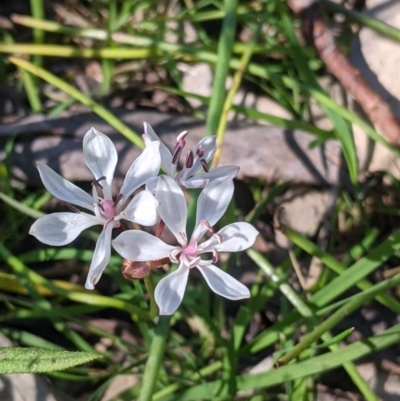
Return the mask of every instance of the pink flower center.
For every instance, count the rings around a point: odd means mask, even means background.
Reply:
[[[107,219],[111,219],[116,216],[115,203],[111,200],[106,200],[106,199],[101,202],[100,206],[102,209]]]
[[[197,257],[198,255],[198,251],[197,242],[195,243],[191,243],[182,249],[182,253],[190,257]]]

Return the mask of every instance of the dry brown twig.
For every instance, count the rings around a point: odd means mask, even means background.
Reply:
[[[300,16],[303,22],[303,31],[305,38],[313,44],[322,61],[350,95],[354,98],[369,119],[380,133],[393,145],[400,147],[400,124],[394,115],[386,101],[377,93],[373,89],[363,77],[358,69],[353,66],[337,46],[333,35],[323,17],[321,6],[319,0],[287,0],[289,7],[295,14]]]

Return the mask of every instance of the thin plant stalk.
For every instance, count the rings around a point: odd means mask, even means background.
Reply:
[[[86,290],[78,291],[70,290],[67,283],[53,282],[48,280],[34,271],[30,269],[15,256],[0,242],[0,255],[5,262],[10,266],[21,284],[28,283],[32,286],[32,291],[39,293],[41,285],[53,294],[54,294],[79,303],[102,306],[103,308],[109,307],[126,311],[134,315],[136,319],[149,319],[148,313],[144,311],[130,302],[115,298],[103,296]]]
[[[154,294],[154,290],[155,288],[153,279],[152,274],[148,275],[150,276],[144,277],[144,282],[146,290],[149,296],[150,302],[150,309],[149,314],[151,319],[155,317],[158,314],[159,310],[157,303],[155,301]]]
[[[236,0],[224,0],[224,8],[226,12],[222,25],[220,36],[218,43],[217,58],[215,73],[215,77],[210,100],[210,104],[205,129],[207,135],[214,135],[217,130],[222,110],[225,93],[225,87],[226,81],[229,71],[229,60],[231,59],[236,29],[236,12],[238,1]]]
[[[170,316],[160,316],[150,346],[148,358],[146,362],[143,379],[138,401],[151,401],[154,391],[165,349],[167,336],[169,330]]]
[[[22,78],[25,88],[27,96],[33,112],[38,113],[42,112],[42,105],[37,90],[37,77],[35,77],[26,72],[22,72],[20,69]],[[43,0],[30,0],[30,6],[32,15],[35,20],[40,20],[44,19],[44,7]],[[40,45],[44,43],[45,39],[45,32],[39,28],[33,28],[33,37],[35,44]],[[43,57],[40,55],[35,55],[33,58],[33,63],[38,67],[42,67],[43,63]]]
[[[134,144],[140,149],[144,149],[144,144],[140,136],[136,133],[110,112],[102,106],[75,88],[53,74],[25,60],[15,57],[8,57],[9,61],[14,64],[42,79],[58,88],[90,108],[95,113],[103,119]]]
[[[115,62],[111,59],[101,59],[102,71],[102,81],[100,87],[100,95],[104,96],[107,94],[110,87],[111,80]],[[117,11],[117,7],[116,0],[110,0],[108,7],[108,15],[107,32],[106,47],[113,48],[112,34],[115,28],[114,29],[115,24]]]
[[[8,54],[20,53],[32,55],[39,54],[44,56],[63,57],[104,58],[133,59],[145,59],[156,56],[162,56],[163,51],[172,53],[179,57],[185,56],[187,60],[199,61],[216,65],[218,60],[217,55],[209,51],[194,49],[189,49],[178,44],[166,43],[162,43],[146,48],[81,49],[73,46],[50,45],[14,44],[0,43],[0,53],[10,53]],[[283,76],[270,72],[268,68],[252,62],[248,63],[248,73],[257,77],[275,81],[284,85],[290,88],[296,88],[296,90],[307,90],[309,94],[349,122],[358,126],[374,141],[381,144],[392,151],[393,155],[400,156],[400,150],[391,145],[386,139],[379,135],[373,127],[360,117],[357,116],[346,108],[341,106],[336,103],[326,95],[298,82],[294,78],[287,76]],[[230,68],[235,69],[239,68],[239,59],[233,58],[227,61]]]
[[[319,258],[324,265],[339,275],[335,279],[326,285],[323,293],[317,293],[313,298],[313,302],[319,306],[326,305],[345,291],[354,285],[364,291],[369,289],[373,286],[364,277],[376,269],[383,261],[383,255],[391,256],[400,246],[400,229],[389,236],[387,240],[378,245],[363,258],[354,263],[352,266],[346,268],[343,264],[333,257],[319,248],[318,246],[289,227],[282,225],[280,228],[285,236],[296,245],[311,255]],[[376,300],[396,313],[400,313],[400,302],[387,294],[377,294]],[[357,277],[352,277],[355,273]],[[332,291],[328,290],[332,287]]]
[[[40,113],[42,110],[42,104],[38,93],[36,80],[34,76],[22,68],[18,68],[21,76],[22,81],[28,101],[32,111],[35,113]]]
[[[43,20],[37,20],[27,16],[14,14],[11,18],[14,23],[20,25],[28,27],[40,29],[44,31],[102,41],[107,41],[107,31],[102,29],[86,28],[79,28],[63,25],[55,21]],[[164,52],[175,53],[190,53],[197,49],[185,44],[160,41],[148,36],[138,35],[131,35],[124,32],[112,32],[110,36],[113,42],[121,44],[130,45],[137,47],[156,47]],[[246,49],[248,45],[241,43],[234,43],[232,49],[233,53],[243,53]],[[265,47],[256,44],[254,51],[258,53],[265,53]],[[215,58],[218,57],[214,54]]]
[[[226,127],[228,119],[228,114],[232,107],[235,95],[241,83],[248,64],[253,53],[254,47],[257,42],[259,36],[264,22],[268,14],[267,9],[263,14],[259,23],[249,43],[240,60],[239,65],[234,75],[231,87],[226,97],[220,118],[217,133],[217,149],[211,164],[215,167],[218,165]]]
[[[35,20],[40,20],[44,19],[44,7],[43,0],[30,0],[30,6],[32,15]],[[43,44],[45,37],[45,32],[39,28],[33,28],[33,37],[35,44]],[[37,55],[33,58],[33,62],[36,66],[41,67],[43,59],[41,55]]]
[[[42,105],[40,97],[37,86],[37,81],[36,77],[27,72],[23,69],[18,67],[18,70],[21,76],[21,81],[25,91],[31,110],[35,113],[40,113],[42,110]],[[10,46],[14,46],[14,40],[11,36],[5,35],[4,44]],[[37,56],[40,60],[41,60],[41,56]]]

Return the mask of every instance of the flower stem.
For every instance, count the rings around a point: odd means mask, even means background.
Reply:
[[[149,355],[145,367],[141,389],[138,401],[150,401],[152,397],[157,379],[161,363],[163,359],[170,319],[170,316],[160,316],[155,331],[149,350]]]
[[[155,329],[155,333],[150,346],[148,358],[146,362],[141,389],[138,401],[150,401],[154,392],[155,385],[160,367],[164,354],[168,329],[169,329],[170,316],[160,316],[157,325]],[[152,274],[148,276],[144,277],[144,283],[150,298],[150,309],[149,314],[151,319],[157,315],[159,311],[157,303],[155,302],[154,293],[154,284]],[[165,226],[166,225],[161,219],[156,231],[156,237],[160,237]]]
[[[144,277],[144,281],[145,287],[150,299],[150,308],[149,315],[150,319],[153,319],[158,313],[158,306],[155,301],[154,294],[154,284],[152,275],[151,274],[148,276]]]

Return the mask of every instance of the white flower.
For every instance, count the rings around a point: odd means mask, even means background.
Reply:
[[[103,230],[98,239],[85,286],[88,289],[93,289],[110,259],[112,229],[120,226],[120,220],[124,219],[144,225],[154,225],[157,220],[156,210],[158,203],[152,194],[148,191],[142,191],[128,203],[127,201],[135,190],[146,183],[149,178],[157,175],[160,169],[159,142],[147,147],[131,166],[126,175],[118,197],[114,200],[112,196],[112,181],[118,158],[117,152],[111,140],[105,135],[92,127],[85,135],[83,141],[83,150],[86,164],[93,174],[96,181],[92,184],[93,190],[92,196],[62,177],[45,164],[38,162],[37,167],[44,186],[52,195],[70,204],[84,208],[94,213],[94,215],[79,211],[76,207],[71,207],[75,213],[69,212],[54,213],[38,219],[31,227],[30,233],[43,243],[55,246],[60,246],[70,243],[85,229],[95,225],[103,225]],[[96,187],[101,188],[103,196],[99,195]]]
[[[184,165],[181,171],[176,174],[177,165],[185,144],[185,138],[188,132],[184,131],[178,135],[175,147],[172,153],[169,150],[163,143],[148,123],[144,123],[144,133],[143,138],[147,146],[154,141],[160,141],[161,166],[165,171],[167,175],[173,178],[182,186],[189,188],[202,188],[211,182],[218,180],[234,179],[239,169],[239,166],[230,165],[218,167],[209,170],[207,164],[213,157],[217,148],[216,142],[217,136],[209,136],[204,138],[199,141],[193,150],[189,151]],[[148,189],[152,191],[155,190],[156,180],[151,180],[148,184]]]
[[[186,232],[187,208],[184,195],[179,185],[170,177],[164,175],[159,177],[156,192],[156,198],[161,200],[158,210],[161,218],[177,239],[179,246],[174,246],[166,244],[160,239],[145,232],[132,230],[123,232],[113,242],[114,248],[125,258],[137,261],[146,261],[169,257],[172,263],[179,263],[178,269],[171,273],[160,281],[155,290],[155,299],[160,309],[160,315],[169,315],[174,313],[181,303],[186,286],[189,270],[194,267],[198,268],[212,290],[223,297],[234,300],[246,298],[250,296],[249,290],[241,283],[214,265],[218,259],[218,252],[237,252],[248,248],[252,246],[258,233],[250,224],[243,222],[230,224],[222,229],[208,240],[202,243],[199,242],[203,235],[219,220],[226,210],[233,194],[233,183],[231,179],[220,182],[217,181],[207,185],[200,195],[198,200],[195,230],[188,242]],[[201,259],[201,255],[206,253],[212,255],[212,259],[208,260]]]

